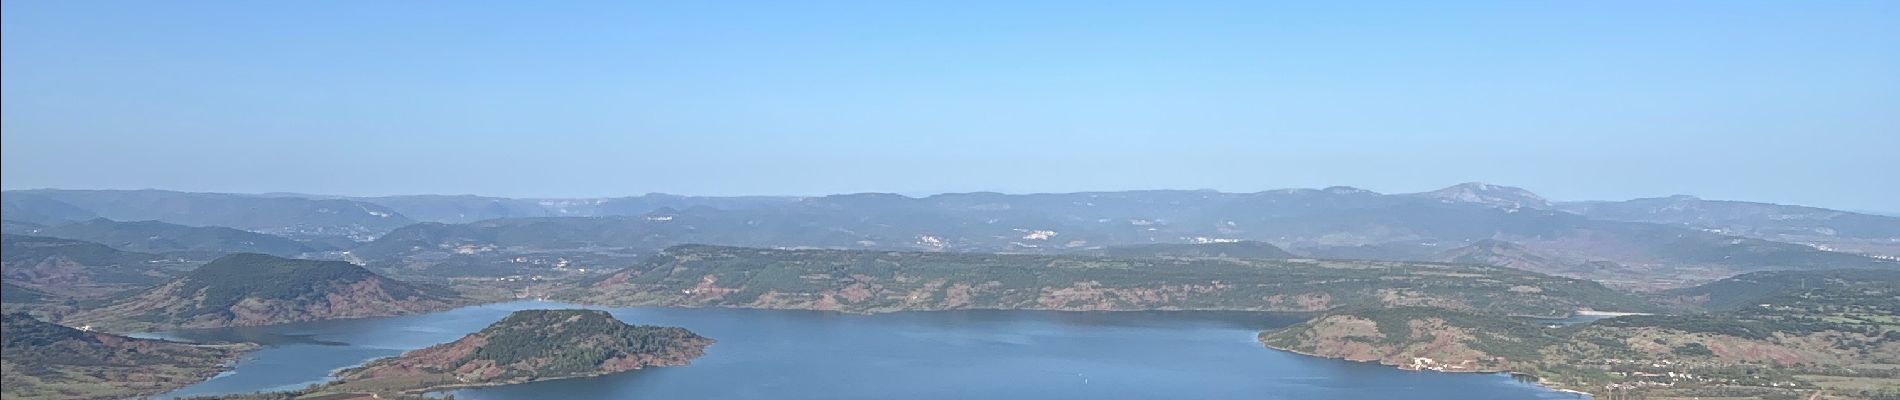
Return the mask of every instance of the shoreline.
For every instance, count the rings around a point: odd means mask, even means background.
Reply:
[[[657,364],[621,371],[543,378],[535,378],[517,381],[485,382],[463,383],[422,388],[401,390],[400,393],[408,394],[425,395],[435,393],[450,392],[460,390],[499,387],[532,383],[576,379],[591,378],[626,373],[630,373],[659,368],[679,367],[691,365],[691,359],[677,363]],[[334,380],[331,382],[342,383],[346,382],[341,380]],[[344,393],[364,393],[362,392],[340,392]]]
[[[1321,312],[1224,309],[1155,309],[1085,310],[1046,308],[970,308],[948,309],[866,310],[830,310],[807,308],[781,308],[726,305],[705,305],[596,303],[554,298],[536,298],[532,299],[501,299],[468,303],[444,309],[389,315],[302,321],[259,326],[276,326],[338,320],[389,318],[519,302],[544,303],[560,303],[588,309],[649,308],[688,310],[710,310],[714,309],[807,312],[867,316],[913,313],[932,313],[966,311],[1033,312],[1092,314],[1097,313],[1244,313],[1310,317]],[[1326,356],[1272,346],[1257,340],[1264,348],[1309,357],[1374,364],[1403,371],[1461,373],[1506,374],[1538,378],[1535,384],[1543,389],[1586,396],[1593,396],[1586,392],[1552,386],[1540,377],[1516,371],[1496,369],[1446,370],[1414,369],[1377,360],[1360,361]],[[597,377],[657,367],[687,366],[690,362],[677,364],[655,365],[633,370],[535,379],[519,381],[459,383],[434,387],[402,390],[401,393],[418,394],[445,393],[460,390],[488,388],[560,380]],[[363,367],[383,358],[375,358],[356,364],[334,368],[321,379],[312,383],[328,385],[341,381],[335,376],[337,372]],[[272,346],[247,342],[208,344],[172,339],[167,339],[195,345],[226,346],[257,346],[252,351]],[[217,377],[213,375],[180,387],[201,383]],[[228,327],[196,329],[230,329],[256,326]],[[1259,328],[1247,329],[1258,334]],[[227,372],[232,369],[222,369],[219,373]],[[332,392],[337,394],[359,392]]]
[[[1324,356],[1296,350],[1277,347],[1258,340],[1259,344],[1266,349],[1315,358],[1377,365],[1383,367],[1388,367],[1402,371],[1465,374],[1505,374],[1516,377],[1529,377],[1535,379],[1535,385],[1541,388],[1561,393],[1567,393],[1582,396],[1587,399],[1594,399],[1595,395],[1587,392],[1554,386],[1539,376],[1518,371],[1506,370],[1432,370],[1412,369],[1401,366],[1389,364],[1379,360],[1353,360],[1337,357]]]

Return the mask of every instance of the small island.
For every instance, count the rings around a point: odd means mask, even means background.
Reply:
[[[341,394],[381,394],[406,395],[464,387],[492,386],[558,379],[597,376],[653,367],[684,365],[701,355],[714,341],[683,328],[625,324],[603,310],[527,310],[515,312],[498,322],[455,341],[409,352],[399,356],[376,360],[359,367],[338,371],[336,382],[312,390],[308,395]]]

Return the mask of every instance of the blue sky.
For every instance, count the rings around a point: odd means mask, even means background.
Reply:
[[[600,196],[662,192],[705,195],[976,191],[1031,192],[1168,188],[1239,191],[1348,185],[1388,192],[1423,191],[1467,180],[1519,185],[1557,199],[1615,199],[1678,193],[1856,209],[1900,209],[1900,2],[1687,1],[1467,2],[891,2],[182,2],[8,1],[0,14],[0,120],[5,188],[140,188],[248,192],[288,191],[339,194],[467,193],[510,196]]]

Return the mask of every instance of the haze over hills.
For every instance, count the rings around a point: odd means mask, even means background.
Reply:
[[[352,200],[307,198],[215,193],[196,193],[155,190],[27,190],[5,192],[0,201],[9,202],[17,194],[25,194],[25,198],[56,201],[104,218],[121,221],[160,221],[189,226],[221,226],[294,237],[340,236],[366,238],[413,221],[379,205]],[[78,221],[43,214],[30,218],[8,218],[35,222],[57,219],[69,222]]]
[[[608,198],[574,199],[519,199],[465,195],[457,196],[427,195],[372,197],[359,200],[388,207],[406,216],[422,221],[449,223],[462,223],[501,218],[552,217],[561,216],[584,217],[638,215],[665,208],[711,207],[725,209],[741,209],[777,205],[793,201],[795,197],[750,196],[744,197],[712,197],[680,196],[656,193],[639,196]]]
[[[18,221],[41,225],[61,224],[98,218],[97,213],[30,191],[0,191],[0,214],[10,221]]]
[[[1562,209],[1595,218],[1683,225],[1725,234],[1799,243],[1810,243],[1832,249],[1895,256],[1900,252],[1900,217],[1868,214],[1809,207],[1738,201],[1706,200],[1691,196],[1679,195],[1670,197],[1637,199],[1618,202],[1596,201],[1564,203]]]
[[[129,251],[180,255],[195,258],[210,259],[222,254],[237,253],[260,253],[291,257],[319,250],[312,245],[282,237],[225,227],[209,226],[188,226],[155,221],[125,222],[96,218],[90,220],[65,224],[7,230],[11,234],[34,235],[79,240],[98,243]]]
[[[546,218],[500,219],[467,224],[420,224],[400,229],[354,251],[371,265],[397,270],[495,263],[512,255],[555,249],[626,263],[638,258],[610,258],[597,250],[639,255],[675,244],[700,243],[742,246],[1034,253],[1067,253],[1124,245],[1263,240],[1296,253],[1331,258],[1368,258],[1432,261],[1447,250],[1487,240],[1506,241],[1552,258],[1580,265],[1623,265],[1621,270],[1580,269],[1577,276],[1620,281],[1632,285],[1681,285],[1658,277],[1705,281],[1752,270],[1896,266],[1891,260],[1824,250],[1814,246],[1727,235],[1681,225],[1597,219],[1558,210],[1523,207],[1522,190],[1491,185],[1461,185],[1460,193],[1484,189],[1503,193],[1475,195],[1476,203],[1438,195],[1384,195],[1350,188],[1304,189],[1241,194],[1200,191],[1156,191],[1017,195],[986,193],[949,194],[918,198],[881,194],[859,194],[806,198],[780,206],[733,210],[712,208],[659,209],[640,216],[596,218]],[[1508,207],[1483,199],[1514,198]]]
[[[1521,188],[1468,182],[1432,192],[1387,195],[1349,187],[1237,193],[1168,190],[1032,194],[956,193],[919,197],[869,193],[811,197],[697,197],[662,195],[593,199],[516,199],[470,196],[403,196],[356,198],[286,194],[239,195],[146,191],[6,191],[10,223],[13,231],[48,232],[71,229],[72,223],[31,229],[32,223],[76,215],[153,216],[178,221],[249,220],[242,228],[257,232],[289,232],[307,239],[293,246],[269,239],[239,240],[251,244],[278,243],[267,248],[224,247],[218,251],[253,251],[292,256],[302,251],[349,251],[340,256],[392,274],[419,277],[483,276],[560,273],[557,268],[619,268],[670,245],[699,243],[737,246],[1029,253],[1076,253],[1129,245],[1259,241],[1308,257],[1434,261],[1453,249],[1488,241],[1503,242],[1566,267],[1540,270],[1640,287],[1672,287],[1758,270],[1829,268],[1893,268],[1900,248],[1900,218],[1760,203],[1641,199],[1622,202],[1553,202]],[[98,241],[124,249],[161,252],[175,249],[139,246],[136,241],[102,234],[59,236]],[[239,207],[241,216],[221,215],[226,207]],[[309,236],[325,232],[347,232],[345,236]],[[414,217],[429,222],[397,225]]]

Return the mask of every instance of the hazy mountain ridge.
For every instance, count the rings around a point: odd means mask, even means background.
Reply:
[[[97,213],[39,194],[26,191],[0,191],[0,215],[11,221],[19,221],[42,225],[57,224],[98,218]]]
[[[1900,217],[1860,213],[1811,207],[1742,201],[1707,200],[1691,196],[1680,195],[1671,197],[1637,199],[1624,201],[1597,201],[1562,203],[1558,206],[1564,210],[1600,219],[1681,225],[1724,234],[1787,242],[1811,244],[1826,249],[1900,257]]]
[[[158,190],[73,190],[37,189],[17,191],[6,191],[0,202],[10,203],[9,212],[16,208],[27,209],[26,200],[42,198],[55,200],[107,219],[122,221],[159,221],[188,226],[219,226],[292,237],[344,236],[366,240],[386,231],[415,222],[383,206],[354,200],[215,193],[199,193]],[[81,221],[65,216],[36,211],[6,218],[46,224]]]
[[[465,223],[491,219],[571,216],[576,217],[597,217],[638,215],[665,208],[711,207],[725,209],[742,209],[778,205],[795,201],[798,197],[764,196],[710,197],[704,196],[684,196],[656,193],[638,196],[593,198],[511,198],[465,195],[417,195],[351,198],[357,200],[386,206],[418,221],[449,223]]]
[[[175,253],[194,258],[207,259],[223,254],[240,253],[260,253],[289,257],[320,250],[310,244],[278,236],[218,226],[189,226],[156,221],[139,221],[123,222],[99,218],[79,222],[14,230],[7,233],[43,236],[94,242],[129,251],[153,253]]]
[[[358,249],[357,254],[372,265],[400,266],[475,254],[499,254],[536,249],[614,249],[622,253],[646,252],[676,244],[699,243],[737,246],[1030,253],[1066,253],[1110,246],[1252,240],[1290,246],[1294,253],[1427,261],[1446,250],[1485,240],[1505,240],[1565,260],[1607,261],[1629,267],[1624,275],[1683,276],[1702,282],[1739,272],[1767,269],[1836,268],[1900,268],[1898,263],[1804,246],[1728,236],[1687,227],[1661,224],[1601,220],[1561,211],[1467,203],[1413,195],[1383,195],[1350,187],[1237,194],[1206,191],[1162,191],[1013,195],[989,193],[949,194],[918,198],[884,194],[858,194],[807,198],[784,206],[734,210],[705,207],[659,210],[635,217],[503,219],[456,225],[424,224],[403,228]],[[1680,286],[1680,282],[1616,276],[1631,285]],[[1339,249],[1370,249],[1400,244],[1375,257],[1362,257],[1366,252]]]
[[[1309,257],[1436,260],[1448,250],[1488,240],[1509,241],[1553,260],[1615,263],[1626,268],[1614,274],[1594,275],[1591,268],[1575,269],[1577,275],[1635,286],[1677,286],[1755,270],[1821,268],[1900,268],[1895,261],[1830,252],[1827,245],[1782,243],[1757,237],[1745,239],[1693,224],[1601,218],[1561,210],[1601,214],[1614,207],[1604,204],[1583,208],[1575,203],[1553,203],[1522,188],[1468,182],[1432,192],[1388,195],[1350,187],[1231,193],[1203,190],[1167,190],[1029,194],[955,193],[918,197],[873,193],[807,197],[691,197],[654,194],[612,199],[512,199],[470,196],[400,196],[358,199],[450,221],[503,216],[458,224],[422,223],[395,228],[368,244],[328,243],[330,247],[351,246],[348,258],[388,272],[424,276],[484,276],[551,272],[555,265],[597,269],[622,266],[669,245],[699,243],[737,246],[1029,253],[1068,253],[1112,246],[1247,241],[1266,242]],[[1861,221],[1852,232],[1884,233],[1898,219],[1824,210],[1835,217],[1815,221]],[[580,215],[628,213],[633,215],[524,217],[520,215]],[[1746,217],[1736,223],[1768,225]],[[28,196],[55,192],[29,191]]]

